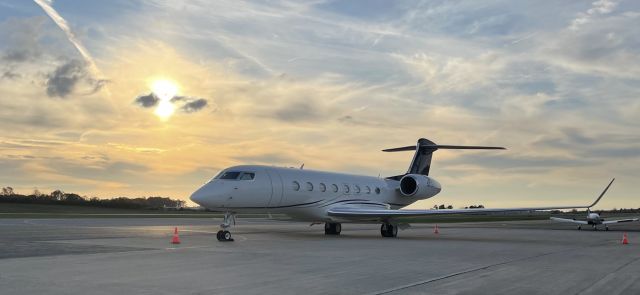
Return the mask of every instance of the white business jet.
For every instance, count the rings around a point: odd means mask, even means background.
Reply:
[[[591,225],[593,230],[597,230],[597,225],[604,225],[607,232],[609,229],[608,225],[610,224],[632,222],[640,220],[639,218],[635,218],[614,220],[606,220],[597,213],[590,212],[590,208],[587,208],[587,213],[586,220],[581,220],[562,218],[554,217],[550,217],[551,220],[562,222],[567,222],[571,223],[578,224],[577,229],[581,231],[582,225]]]
[[[561,206],[526,208],[439,210],[398,210],[419,200],[431,198],[441,191],[441,184],[429,175],[433,151],[440,149],[505,149],[500,147],[439,145],[421,137],[416,145],[382,150],[386,152],[416,151],[407,173],[384,178],[300,169],[253,165],[236,166],[225,169],[191,195],[191,200],[210,210],[225,212],[224,219],[217,237],[219,241],[233,241],[228,229],[235,224],[235,213],[276,213],[285,214],[296,220],[325,224],[325,235],[339,235],[341,231],[341,223],[381,223],[380,233],[384,237],[396,237],[399,227],[409,226],[397,218],[416,216],[427,216],[447,214],[467,214],[495,212],[546,210],[558,209],[589,208],[595,205],[609,188],[611,182],[592,205]]]

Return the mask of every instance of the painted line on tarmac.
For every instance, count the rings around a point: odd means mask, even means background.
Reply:
[[[504,265],[514,262],[518,262],[537,258],[564,252],[572,251],[585,247],[578,247],[580,248],[575,248],[552,252],[543,253],[538,255],[524,257],[501,262],[470,269],[465,270],[458,272],[452,273],[442,276],[425,280],[415,282],[392,288],[370,293],[367,294],[371,295],[377,295],[386,294],[410,288],[418,286],[423,285],[457,276],[474,272],[487,269],[493,267],[497,266]]]
[[[172,250],[189,249],[204,248],[208,248],[212,246],[189,246],[187,247],[169,247],[164,249],[167,250]]]
[[[183,232],[189,232],[204,233],[215,234],[218,232],[216,231],[212,231],[196,230],[182,229],[178,231]]]

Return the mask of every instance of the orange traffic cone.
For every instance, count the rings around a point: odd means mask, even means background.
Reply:
[[[626,231],[623,235],[622,244],[626,244],[625,245],[629,243],[628,240],[627,234]]]
[[[439,234],[439,231],[437,223],[434,228],[434,234]]]
[[[178,235],[178,231],[177,227],[175,227],[173,237],[171,241],[172,244],[179,244],[181,243]]]

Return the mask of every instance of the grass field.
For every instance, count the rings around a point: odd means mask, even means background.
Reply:
[[[128,217],[143,217],[152,218],[156,217],[169,218],[173,217],[182,218],[188,217],[191,218],[205,218],[222,217],[221,213],[208,212],[202,211],[170,211],[154,210],[132,209],[125,209],[107,208],[84,206],[63,205],[51,204],[53,205],[35,204],[0,203],[0,218],[104,218],[115,217],[119,218]],[[266,215],[261,215],[258,217],[263,217]]]

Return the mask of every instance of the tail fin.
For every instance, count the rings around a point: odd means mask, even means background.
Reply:
[[[428,175],[430,169],[433,151],[434,152],[439,149],[500,149],[504,150],[504,147],[473,146],[440,145],[436,144],[428,139],[420,138],[415,146],[409,146],[386,149],[382,151],[387,152],[392,152],[416,150],[410,166],[406,174],[417,174]]]

